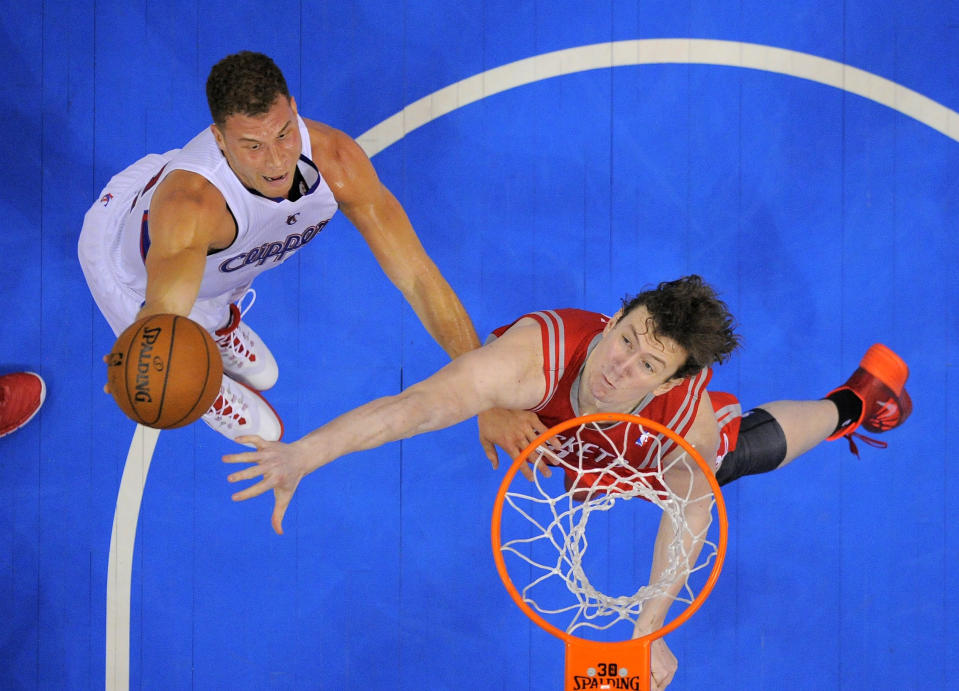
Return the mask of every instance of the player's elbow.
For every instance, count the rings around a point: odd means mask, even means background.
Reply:
[[[460,422],[468,417],[464,413],[455,396],[442,394],[416,387],[412,387],[403,393],[403,404],[408,422],[406,438],[427,432],[445,428]]]

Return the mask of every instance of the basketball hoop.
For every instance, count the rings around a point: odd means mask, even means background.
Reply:
[[[509,594],[522,611],[541,628],[565,642],[565,690],[589,688],[650,689],[650,649],[653,642],[681,626],[705,601],[719,576],[726,551],[728,526],[724,502],[712,470],[689,443],[661,424],[632,414],[602,413],[578,417],[556,425],[535,439],[510,466],[497,493],[492,520],[492,546],[497,570]],[[587,575],[587,520],[597,512],[603,512],[604,521],[593,521],[600,531],[615,523],[610,511],[615,506],[651,511],[650,504],[658,507],[667,538],[662,544],[667,563],[656,566],[657,580],[623,595],[606,595]],[[633,639],[633,630],[646,602],[664,598],[687,605],[683,611],[656,630]],[[528,487],[510,489],[515,476],[532,455],[535,479]],[[543,476],[544,463],[564,474],[564,482]],[[563,443],[560,450],[551,450],[544,442],[556,435]],[[633,533],[628,541],[608,539],[609,546],[636,545]],[[631,532],[642,522],[628,515]],[[632,451],[632,466],[626,459],[627,451]],[[528,583],[518,588],[513,581]],[[637,497],[646,501],[628,503]]]

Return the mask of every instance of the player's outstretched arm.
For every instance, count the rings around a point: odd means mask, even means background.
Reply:
[[[681,449],[677,449],[662,464],[670,469],[664,474],[664,482],[672,493],[688,498],[684,508],[685,529],[681,536],[684,552],[691,568],[695,564],[701,551],[711,519],[712,490],[698,465]],[[715,458],[719,441],[717,423],[708,396],[703,396],[698,406],[696,419],[685,439],[706,459]],[[665,594],[646,603],[634,627],[634,638],[649,634],[663,626],[668,612],[686,581],[686,573],[681,570],[679,577],[669,584]],[[675,542],[677,527],[665,512],[660,522],[655,544],[649,583],[656,583],[663,580],[663,575],[671,565],[669,546]],[[672,680],[678,667],[676,657],[661,638],[651,645],[651,690],[665,689]]]
[[[666,484],[682,495],[689,491],[689,496],[697,498],[687,504],[684,511],[686,530],[681,537],[690,566],[695,564],[703,545],[705,534],[711,519],[709,504],[712,495],[708,484],[702,477],[699,467],[688,457],[685,465],[679,462],[666,476]],[[664,595],[646,602],[634,628],[634,638],[649,634],[663,626],[668,612],[686,581],[686,574],[681,572],[681,576],[669,585]],[[650,690],[660,691],[670,684],[678,668],[678,661],[662,638],[653,641],[650,650]],[[670,567],[671,558],[668,553],[669,547],[675,540],[677,527],[665,512],[661,519],[655,543],[649,583],[662,582],[665,570]]]
[[[224,462],[255,464],[228,476],[230,483],[260,478],[255,484],[234,494],[234,500],[241,501],[274,489],[275,506],[272,523],[277,533],[282,533],[282,519],[299,482],[306,475],[344,455],[453,425],[493,406],[520,408],[534,406],[543,390],[541,341],[538,326],[519,323],[495,342],[458,358],[429,378],[396,395],[378,399],[345,413],[293,443],[267,442],[254,437],[241,437],[236,441],[255,444],[257,450],[224,456]]]
[[[650,645],[650,691],[663,691],[671,682],[678,668],[678,660],[661,637]]]
[[[320,123],[307,120],[315,157],[342,211],[362,235],[385,274],[402,293],[426,329],[452,359],[480,345],[474,326],[456,294],[424,249],[402,205],[379,179],[371,162],[360,146],[346,134]]]
[[[233,237],[232,217],[228,219],[222,195],[206,180],[199,175],[185,171],[173,171],[160,184],[151,202],[148,223],[150,244],[145,259],[147,278],[145,302],[137,318],[160,313],[171,313],[187,316],[192,309],[201,285],[207,256],[210,249],[231,242]]]

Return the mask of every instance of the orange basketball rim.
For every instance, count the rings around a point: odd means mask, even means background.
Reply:
[[[683,438],[659,423],[634,415],[615,413],[598,413],[574,418],[554,426],[533,440],[508,469],[500,485],[495,502],[491,527],[492,548],[497,570],[508,592],[518,607],[534,622],[544,630],[565,642],[565,665],[564,688],[568,691],[591,688],[604,689],[624,688],[650,691],[650,648],[653,642],[678,628],[696,612],[712,591],[721,571],[727,547],[728,523],[725,505],[713,471],[698,452]],[[501,531],[504,502],[513,479],[527,459],[550,438],[575,427],[624,422],[659,433],[683,449],[705,475],[714,498],[719,531],[712,568],[705,583],[684,610],[657,630],[638,638],[609,642],[596,641],[571,634],[550,623],[526,602],[509,575],[504,558]],[[624,677],[628,668],[629,678]]]

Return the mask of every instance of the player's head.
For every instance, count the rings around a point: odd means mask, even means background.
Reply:
[[[601,339],[587,357],[580,385],[580,402],[583,407],[605,412],[628,412],[646,396],[663,394],[682,382],[684,378],[708,365],[725,360],[738,344],[738,338],[733,331],[731,315],[712,289],[697,276],[688,276],[675,281],[666,282],[627,301],[607,326]]]
[[[237,114],[256,117],[265,114],[280,96],[290,100],[290,94],[283,74],[271,58],[261,53],[243,51],[224,58],[214,65],[207,79],[206,90],[208,103],[214,123],[221,128],[225,126],[228,117]]]
[[[662,282],[654,288],[646,290],[629,299],[624,299],[619,318],[624,317],[642,306],[648,314],[647,325],[651,339],[662,341],[670,341],[680,347],[686,355],[685,360],[671,377],[681,378],[694,374],[705,367],[724,362],[739,345],[740,337],[735,332],[734,320],[726,305],[718,296],[714,289],[698,275],[690,275],[671,281]]]
[[[290,96],[282,73],[272,60],[263,54],[246,51],[224,58],[213,67],[207,81],[207,96],[214,123],[211,128],[219,147],[236,175],[246,187],[268,197],[286,197],[291,187],[302,147],[295,100]]]

